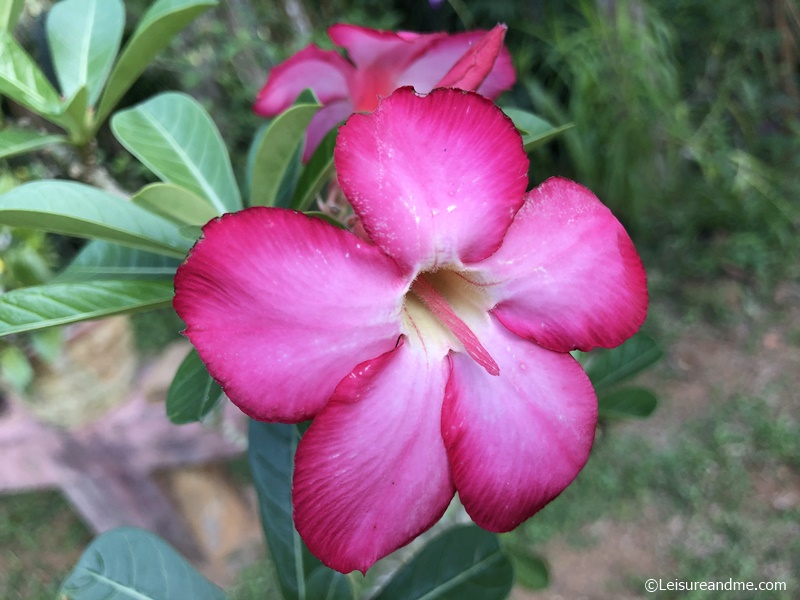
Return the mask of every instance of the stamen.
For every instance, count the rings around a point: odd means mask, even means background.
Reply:
[[[499,367],[471,330],[455,313],[442,295],[423,277],[419,276],[411,286],[411,290],[425,305],[438,320],[451,331],[462,344],[470,357],[486,369],[489,374],[497,376],[500,372]]]

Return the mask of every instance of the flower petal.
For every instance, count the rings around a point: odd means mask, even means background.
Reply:
[[[477,94],[453,89],[438,89],[425,96],[418,96],[411,88],[402,88],[383,101],[375,113],[353,115],[340,130],[335,153],[335,162],[341,187],[373,241],[408,270],[436,268],[443,265],[475,262],[487,257],[497,249],[523,199],[527,181],[528,160],[514,125],[492,102]]]
[[[438,83],[435,87],[455,87],[467,90],[476,90],[484,81],[492,70],[501,51],[504,47],[503,42],[507,29],[506,25],[497,25],[479,40],[475,42]]]
[[[352,234],[296,212],[274,208],[255,207],[214,220],[205,225],[202,236],[176,274],[174,308],[187,325],[186,332],[213,377],[220,383],[229,397],[243,412],[260,421],[297,422],[313,417],[327,401],[340,380],[358,364],[395,346],[400,330],[402,297],[408,283],[399,276],[397,266],[377,249]]]
[[[441,80],[475,44],[479,43],[489,32],[483,30],[476,30],[453,35],[443,36],[430,45],[419,58],[409,65],[398,78],[397,85],[412,85],[418,92],[426,93],[435,87],[453,84],[441,84]],[[500,49],[491,71],[477,90],[480,94],[493,99],[513,85],[516,79],[511,57],[504,44]]]
[[[399,347],[359,366],[339,384],[331,400],[317,416],[297,448],[293,493],[296,527],[311,551],[330,567],[342,572],[365,571],[376,561],[407,543],[432,526],[443,514],[455,492],[440,431],[441,405],[450,364],[444,355],[427,355],[418,339],[414,344],[405,338]]]
[[[411,32],[397,32],[376,30],[345,24],[338,24],[329,28],[328,33],[333,41],[346,49],[356,68],[356,74],[350,79],[350,92],[354,110],[358,112],[370,112],[377,107],[381,99],[388,96],[400,85],[398,78],[405,69],[426,52],[428,48],[438,40],[448,36],[444,34],[419,34]],[[447,67],[442,64],[441,75],[445,72]]]
[[[403,31],[386,31],[367,28],[349,24],[336,24],[328,28],[327,33],[334,44],[347,50],[348,55],[358,71],[368,68],[377,64],[381,64],[395,72],[403,69],[413,60],[426,50],[428,46],[437,40],[448,36],[442,33],[425,34]],[[390,57],[394,62],[388,61]]]
[[[345,120],[353,111],[352,103],[347,99],[343,100],[333,101],[320,109],[314,116],[309,124],[306,133],[306,142],[303,155],[303,161],[307,163],[327,133],[337,125]]]
[[[323,105],[332,101],[348,98],[349,92],[348,81],[355,71],[352,65],[335,51],[321,49],[314,45],[310,45],[271,70],[266,83],[259,93],[253,109],[256,114],[269,117],[274,116],[287,109],[304,89],[311,88]]]
[[[499,250],[476,268],[479,274],[476,278],[496,304],[493,312],[504,325],[519,335],[532,339],[546,347],[558,351],[589,350],[595,347],[614,347],[635,333],[645,320],[648,301],[645,272],[632,242],[622,226],[607,208],[586,188],[566,179],[551,178],[529,193],[525,204],[515,218]]]
[[[502,532],[511,530],[546,505],[565,489],[585,464],[593,442],[597,413],[596,398],[589,379],[571,355],[552,352],[516,336],[493,319],[475,332],[500,366],[500,376],[491,376],[465,353],[451,353],[452,367],[446,390],[442,416],[442,432],[460,499],[468,513],[478,525],[491,531]]]

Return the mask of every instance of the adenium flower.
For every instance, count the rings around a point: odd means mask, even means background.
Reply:
[[[325,106],[316,113],[308,128],[303,160],[308,160],[324,136],[353,112],[367,112],[375,109],[380,99],[389,95],[399,87],[408,85],[425,94],[435,87],[455,87],[477,91],[491,99],[513,86],[515,75],[510,55],[503,44],[506,27],[500,24],[488,32],[479,30],[450,35],[444,33],[424,34],[375,30],[346,24],[337,24],[328,29],[329,38],[338,46],[346,50],[349,60],[334,50],[323,50],[312,44],[271,70],[270,74],[254,105],[254,111],[261,116],[272,117],[286,110],[304,89],[311,88]]]
[[[496,533],[511,530],[551,501],[572,481],[587,460],[595,433],[597,402],[590,381],[569,351],[616,346],[637,331],[646,316],[646,276],[629,236],[608,209],[587,189],[566,179],[552,178],[526,194],[528,161],[515,125],[491,102],[478,94],[439,88],[424,96],[404,87],[385,99],[373,113],[352,115],[340,131],[334,155],[340,185],[363,226],[362,237],[291,210],[255,207],[211,221],[177,274],[174,304],[199,355],[233,402],[254,419],[291,423],[315,419],[297,447],[293,491],[295,525],[311,551],[329,566],[343,572],[367,569],[377,560],[413,539],[439,519],[456,493],[476,524]]]

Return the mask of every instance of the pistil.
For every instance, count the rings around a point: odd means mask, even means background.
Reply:
[[[465,322],[457,316],[445,298],[434,287],[427,279],[421,275],[416,278],[411,287],[411,291],[430,311],[436,319],[450,331],[462,344],[468,355],[479,364],[484,367],[489,374],[497,376],[500,371],[497,364]]]

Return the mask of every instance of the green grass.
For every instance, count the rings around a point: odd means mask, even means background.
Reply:
[[[683,534],[672,544],[673,566],[666,566],[662,577],[686,581],[735,580],[752,581],[787,581],[788,592],[759,592],[759,598],[793,598],[800,582],[797,578],[800,568],[800,506],[775,508],[759,494],[758,483],[774,481],[780,472],[796,478],[800,469],[800,429],[798,423],[770,408],[760,399],[737,397],[700,420],[675,431],[670,449],[658,450],[649,441],[636,435],[612,435],[600,440],[588,464],[575,483],[523,527],[521,535],[537,546],[560,535],[576,545],[592,544],[583,527],[601,519],[635,520],[653,505],[662,518],[651,524],[657,536],[675,516],[683,523]],[[680,597],[689,599],[720,598],[719,592],[684,592]],[[642,581],[631,582],[631,591],[639,592],[644,578],[655,574],[642,573]]]
[[[0,497],[0,598],[7,600],[53,600],[61,582],[72,568],[91,538],[91,534],[76,516],[61,495],[56,492],[33,492],[24,494]]]

